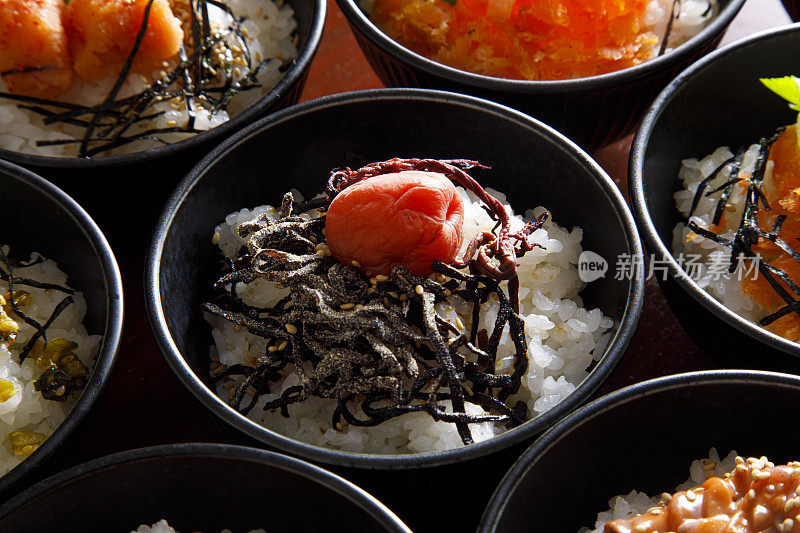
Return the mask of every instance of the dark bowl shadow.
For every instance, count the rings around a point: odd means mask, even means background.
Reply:
[[[60,533],[76,533],[87,531],[133,531],[141,524],[151,525],[164,518],[180,532],[202,531],[215,533],[227,528],[237,532],[263,528],[270,532],[350,532],[357,523],[357,530],[372,533],[410,533],[409,529],[388,509],[360,488],[329,472],[299,460],[269,452],[236,446],[216,444],[176,444],[128,451],[105,457],[77,466],[43,481],[0,507],[0,530],[20,533],[50,531],[56,523]]]

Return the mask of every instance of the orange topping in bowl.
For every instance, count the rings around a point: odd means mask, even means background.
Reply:
[[[56,98],[70,87],[73,75],[65,31],[62,22],[64,4],[62,0],[0,0],[0,72],[10,92],[16,94],[22,94],[44,98]]]
[[[357,263],[367,275],[388,274],[395,265],[403,265],[416,275],[425,276],[430,275],[432,263],[437,260],[447,263],[452,262],[461,248],[463,237],[464,208],[462,199],[452,182],[440,174],[430,172],[404,171],[370,178],[352,185],[337,195],[329,206],[326,222],[327,244],[335,258],[345,264]]]
[[[67,12],[66,25],[75,71],[86,83],[93,83],[106,78],[118,76],[130,54],[142,25],[149,0],[70,0]],[[180,21],[174,16],[167,0],[154,0],[148,18],[147,30],[133,64],[133,71],[147,76],[163,68],[162,63],[178,54],[184,36]]]
[[[649,0],[373,0],[373,20],[389,36],[413,51],[436,61],[462,70],[495,77],[534,80],[552,80],[592,76],[631,67],[649,59],[656,54],[662,28],[646,27],[644,22],[654,15],[647,13]],[[664,5],[663,20],[656,25],[665,26],[668,7]]]

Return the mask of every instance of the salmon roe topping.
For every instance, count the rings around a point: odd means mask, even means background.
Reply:
[[[648,11],[649,0],[454,0],[374,0],[372,18],[382,30],[405,47],[436,61],[463,70],[495,77],[532,80],[553,80],[593,76],[634,66],[656,55],[661,34],[665,28],[670,6],[661,5],[661,18]]]

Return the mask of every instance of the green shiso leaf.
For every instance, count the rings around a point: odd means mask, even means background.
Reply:
[[[452,6],[455,6],[457,1],[458,0],[441,0]]]
[[[760,81],[768,88],[789,102],[790,106],[793,110],[800,111],[800,78],[793,76],[787,76],[779,78],[761,78]]]

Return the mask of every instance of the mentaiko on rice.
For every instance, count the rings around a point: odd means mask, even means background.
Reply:
[[[43,0],[0,0],[0,148],[36,155],[94,157],[134,152],[177,142],[210,129],[247,109],[274,87],[297,55],[297,25],[290,5],[270,0]]]
[[[495,77],[528,80],[555,80],[595,76],[635,66],[665,53],[697,34],[718,12],[717,0],[432,0],[360,0],[359,4],[381,30],[402,45],[417,53],[440,63],[469,72]]]
[[[227,264],[216,284],[218,295],[203,308],[213,329],[212,368],[217,393],[251,419],[278,432],[309,443],[354,452],[392,454],[444,450],[487,439],[552,408],[583,382],[594,359],[603,355],[613,322],[598,309],[585,309],[578,294],[583,285],[577,271],[582,231],[559,228],[542,207],[527,211],[525,219],[515,215],[500,193],[487,193],[461,170],[475,164],[467,161],[393,160],[350,171],[333,172],[326,197],[303,202],[297,193],[286,195],[279,210],[269,205],[233,213],[215,229],[214,240]],[[350,231],[346,239],[337,227],[343,220]],[[437,215],[416,216],[433,205]],[[459,244],[436,241],[443,235]],[[454,187],[445,175],[469,190]]]

